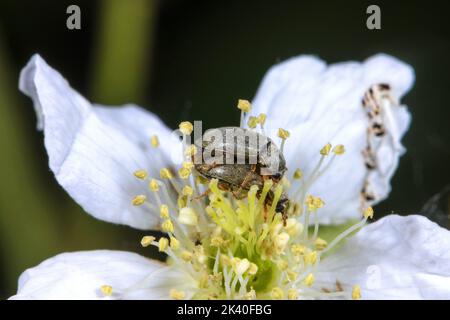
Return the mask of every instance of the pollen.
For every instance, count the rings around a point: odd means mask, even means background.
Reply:
[[[272,288],[270,295],[273,300],[280,300],[284,298],[284,293],[282,289],[278,287],[273,287],[275,288]]]
[[[101,291],[104,296],[111,296],[113,294],[113,290],[112,286],[108,285],[102,285],[100,288]]]
[[[144,236],[141,240],[141,246],[143,247],[147,247],[153,243],[154,240],[155,242],[155,237],[151,236]]]
[[[251,104],[248,100],[240,99],[238,101],[237,108],[241,110],[246,113],[250,112],[251,108]]]
[[[290,137],[290,132],[287,130],[280,128],[279,127],[278,133],[278,137],[279,137],[284,140],[285,140]]]
[[[188,179],[191,173],[191,170],[187,168],[184,167],[182,168],[178,171],[180,178],[184,179]]]
[[[162,224],[161,227],[164,232],[173,233],[174,231],[174,227],[172,221],[169,219],[165,220]]]
[[[193,130],[193,126],[191,122],[187,121],[184,121],[180,123],[179,126],[180,131],[185,135],[189,135],[191,134]]]
[[[339,155],[343,155],[345,153],[345,149],[344,145],[340,144],[340,145],[335,146],[333,149],[334,154]]]
[[[137,206],[139,206],[145,203],[146,199],[146,196],[144,195],[139,195],[135,196],[132,200],[132,205]]]
[[[310,212],[315,212],[319,209],[323,207],[324,203],[322,199],[318,197],[315,197],[311,195],[308,195],[306,199],[305,203],[307,206],[307,210]]]
[[[154,192],[160,191],[159,190],[159,186],[158,182],[154,179],[152,179],[149,184],[149,189]]]
[[[160,171],[160,177],[163,179],[171,179],[173,178],[173,174],[172,173],[169,169],[165,168],[162,168]]]
[[[169,213],[169,209],[167,205],[164,204],[160,206],[160,217],[166,219],[170,217]]]
[[[157,148],[159,145],[159,140],[157,135],[153,135],[151,138],[150,143],[151,141],[151,146],[155,148]]]
[[[158,242],[158,249],[160,252],[164,252],[167,248],[169,244],[169,240],[167,238],[163,237],[161,237]]]
[[[175,300],[183,300],[185,297],[185,293],[182,291],[177,290],[175,289],[171,289],[170,292],[170,297]]]
[[[374,211],[372,207],[367,207],[369,208],[366,208],[363,214],[364,216],[364,218],[368,219],[372,219],[374,215]]]
[[[328,143],[320,150],[320,154],[323,156],[325,156],[329,155],[331,148],[332,147],[330,143]]]
[[[138,170],[134,172],[134,176],[139,179],[145,179],[147,176],[147,171],[142,169],[140,170]]]
[[[304,278],[303,282],[306,286],[311,287],[314,283],[315,279],[314,274],[310,273]]]
[[[360,300],[362,296],[361,295],[361,289],[359,285],[354,285],[352,289],[352,292],[351,296],[353,300]]]
[[[188,207],[185,207],[181,209],[179,213],[178,220],[181,223],[190,226],[196,226],[198,223],[198,218],[196,213],[192,208]]]

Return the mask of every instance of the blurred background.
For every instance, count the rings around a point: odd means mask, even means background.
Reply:
[[[413,114],[413,124],[404,141],[408,150],[392,182],[393,190],[389,198],[375,208],[378,216],[393,212],[403,214],[422,212],[445,227],[449,227],[450,137],[450,109],[448,103],[450,60],[450,46],[448,12],[444,2],[423,2],[419,5],[408,1],[377,2],[381,8],[382,30],[366,29],[366,9],[370,2],[359,1],[269,1],[249,0],[245,1],[117,0],[94,1],[2,0],[0,6],[0,299],[15,294],[18,277],[22,271],[60,252],[103,248],[137,251],[142,232],[96,220],[82,211],[59,186],[48,168],[42,134],[36,131],[36,120],[31,101],[17,90],[18,73],[33,53],[39,53],[68,79],[73,86],[91,101],[104,104],[137,103],[156,113],[171,127],[176,127],[181,120],[203,119],[205,128],[239,123],[239,114],[235,108],[237,98],[252,98],[266,70],[276,62],[300,54],[315,54],[330,62],[346,60],[362,60],[375,53],[384,52],[394,55],[415,67],[417,80],[414,88],[404,100]],[[81,30],[67,30],[66,25],[66,7],[76,3],[81,9]]]

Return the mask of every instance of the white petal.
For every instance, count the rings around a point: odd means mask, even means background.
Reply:
[[[33,268],[27,270],[20,276],[18,293],[10,299],[124,299],[124,294],[130,287],[143,281],[151,275],[166,267],[163,263],[148,259],[134,253],[117,251],[99,250],[60,254],[45,261]],[[156,296],[168,299],[169,288],[160,286],[152,292],[149,288],[146,293],[153,292],[151,296],[145,296],[136,294],[133,298],[152,298]],[[106,297],[99,289],[104,285],[110,285],[113,290],[112,296]]]
[[[70,195],[89,213],[99,219],[115,223],[124,224],[141,229],[155,228],[158,220],[156,215],[145,208],[132,206],[131,201],[134,196],[145,193],[147,189],[145,183],[134,178],[133,172],[139,169],[148,169],[151,176],[159,175],[159,168],[172,164],[171,155],[178,156],[180,150],[173,147],[176,143],[169,130],[158,117],[136,106],[128,105],[118,108],[109,108],[91,105],[87,100],[69,86],[68,82],[56,71],[47,65],[40,56],[35,55],[22,71],[19,85],[21,90],[33,99],[39,121],[38,127],[44,130],[45,144],[49,157],[49,164],[57,180]],[[150,146],[150,137],[155,134],[159,136],[161,147],[155,149]]]
[[[316,284],[320,288],[334,288],[336,279],[340,282],[345,290],[350,291],[353,285],[357,284],[361,286],[362,297],[366,299],[450,299],[450,232],[422,216],[415,215],[403,217],[395,215],[390,215],[364,228],[358,233],[347,241],[345,245],[336,252],[332,253],[320,263]]]
[[[390,190],[390,180],[398,164],[398,159],[404,150],[400,142],[409,125],[410,116],[405,106],[392,106],[389,110],[386,122],[387,132],[376,154],[378,161],[378,169],[370,171],[366,169],[362,152],[367,147],[367,130],[369,126],[369,119],[361,103],[364,93],[374,84],[386,83],[391,86],[394,97],[401,98],[412,86],[414,79],[414,73],[411,67],[392,57],[380,54],[369,59],[362,63],[350,62],[327,65],[319,59],[311,56],[301,56],[293,58],[272,67],[265,76],[254,100],[251,115],[257,115],[262,112],[267,114],[266,133],[277,141],[276,134],[279,127],[291,131],[291,136],[286,142],[284,151],[290,175],[299,167],[307,178],[320,158],[319,151],[328,141],[333,145],[344,144],[347,152],[335,161],[332,167],[315,183],[310,191],[313,195],[320,196],[327,204],[320,212],[320,223],[341,223],[348,219],[360,217],[361,191],[367,180],[376,200],[372,204],[386,198]]]

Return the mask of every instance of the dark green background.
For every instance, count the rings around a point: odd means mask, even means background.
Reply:
[[[25,269],[59,252],[102,248],[130,250],[152,255],[155,251],[139,249],[138,243],[143,233],[95,220],[80,210],[58,185],[49,171],[41,133],[35,130],[35,117],[30,100],[17,91],[18,73],[32,54],[38,52],[68,79],[75,88],[92,101],[105,104],[138,103],[158,114],[173,128],[182,120],[203,120],[207,127],[238,124],[239,115],[234,105],[238,98],[252,98],[266,70],[276,62],[300,54],[315,54],[330,62],[354,59],[361,60],[375,53],[384,52],[394,55],[415,67],[417,79],[415,86],[404,100],[409,106],[413,116],[412,126],[404,141],[408,150],[392,182],[393,188],[390,198],[376,208],[379,215],[395,212],[405,214],[418,212],[429,198],[442,190],[449,182],[449,127],[450,114],[448,105],[450,54],[448,10],[444,2],[427,1],[420,4],[407,1],[378,2],[382,11],[382,30],[371,31],[366,28],[366,8],[372,2],[358,1],[202,1],[160,0],[48,1],[2,0],[0,7],[0,297],[7,297],[15,292],[18,275]],[[66,9],[69,4],[79,4],[82,12],[82,30],[66,30]],[[440,222],[447,223],[449,197],[442,196]]]

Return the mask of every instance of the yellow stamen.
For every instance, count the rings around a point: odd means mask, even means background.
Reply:
[[[160,206],[160,217],[166,219],[170,217],[169,213],[169,209],[167,205],[164,204]]]
[[[157,135],[153,135],[151,138],[151,143],[152,147],[157,148],[159,145],[159,140]]]
[[[247,124],[249,128],[253,129],[256,128],[256,127],[258,123],[257,118],[253,116],[249,117]]]
[[[321,238],[317,238],[314,243],[315,247],[317,250],[321,250],[325,249],[327,245],[327,241],[325,241],[325,240]]]
[[[191,196],[193,195],[193,191],[192,187],[188,186],[190,185],[185,185],[187,186],[184,186],[182,190],[182,194],[185,196]]]
[[[159,186],[158,182],[154,179],[152,179],[149,184],[149,189],[154,192],[160,191],[159,190]]]
[[[183,300],[185,297],[185,293],[182,291],[177,290],[175,289],[171,289],[170,292],[170,297],[175,300]]]
[[[175,250],[179,249],[180,245],[180,244],[179,240],[172,236],[170,238],[170,247],[174,250]]]
[[[284,294],[283,290],[278,287],[273,287],[275,288],[272,288],[270,295],[273,300],[280,300],[284,298]]]
[[[195,145],[191,144],[192,145],[187,146],[184,153],[187,156],[192,156],[196,154],[197,153],[197,149]]]
[[[251,104],[248,100],[240,99],[239,98],[237,108],[247,113],[250,112],[251,108]]]
[[[255,275],[256,274],[258,270],[258,266],[256,264],[252,263],[251,263],[249,268],[248,270],[248,274],[253,275]]]
[[[278,137],[279,137],[284,140],[288,138],[289,138],[290,134],[290,132],[284,129],[280,128],[279,127],[278,133]]]
[[[264,125],[267,117],[266,114],[262,113],[258,115],[257,120],[258,122],[261,126],[262,128]]]
[[[147,176],[147,171],[142,169],[141,169],[139,170],[138,170],[134,172],[134,176],[139,179],[145,179]]]
[[[359,285],[354,285],[352,289],[352,298],[353,300],[357,300],[361,299],[362,295],[361,297],[361,289]]]
[[[297,300],[298,298],[298,290],[293,288],[292,288],[288,290],[288,299],[291,300]]]
[[[193,130],[193,126],[191,122],[187,121],[186,121],[179,123],[179,128],[181,132],[185,135],[189,135],[191,134]]]
[[[329,153],[331,149],[331,147],[332,147],[330,143],[328,143],[320,150],[320,154],[323,156],[325,156],[329,155]]]
[[[341,155],[345,153],[345,149],[344,145],[340,144],[340,145],[335,146],[333,149],[334,154],[339,155]]]
[[[174,231],[174,227],[172,221],[169,219],[168,219],[164,221],[161,226],[163,231],[166,232],[168,232],[173,233]]]
[[[145,195],[139,195],[135,196],[132,200],[132,205],[137,206],[139,206],[145,203],[146,197]]]
[[[188,179],[191,173],[191,170],[183,167],[184,168],[182,168],[178,171],[180,178],[184,179]]]
[[[310,252],[305,254],[304,256],[304,260],[305,264],[310,265],[314,265],[316,263],[317,259],[317,251],[312,251]]]
[[[313,284],[315,280],[314,274],[310,273],[304,278],[303,282],[306,286],[311,287]]]
[[[300,169],[296,169],[296,171],[294,173],[293,178],[298,180],[302,178],[303,174],[301,170]]]
[[[164,252],[167,248],[169,244],[169,240],[167,238],[163,237],[161,237],[158,242],[158,249],[160,252]]]
[[[192,253],[186,250],[184,250],[180,255],[180,256],[184,261],[188,262],[192,261],[193,255]]]
[[[151,236],[145,236],[141,239],[141,243],[142,247],[147,247],[152,244],[153,241],[155,241],[155,237]]]
[[[366,219],[372,219],[374,214],[374,211],[372,207],[367,207],[369,208],[366,208],[363,214]]]
[[[160,171],[160,175],[162,179],[172,179],[173,177],[173,176],[172,172],[168,169],[166,168],[162,168]]]
[[[101,291],[104,296],[111,296],[113,292],[113,290],[112,286],[108,285],[102,285],[100,288]]]

